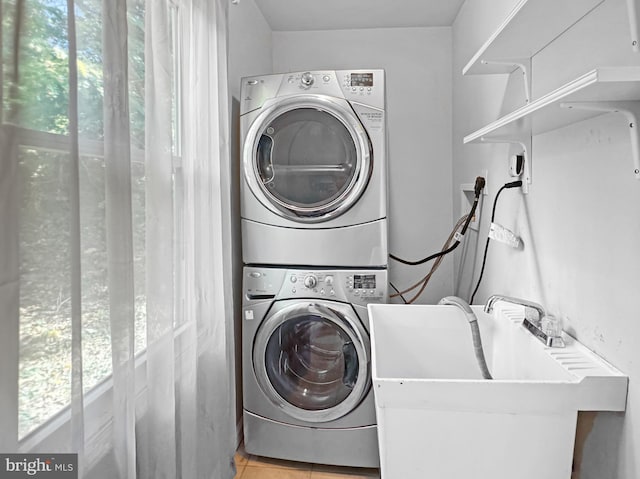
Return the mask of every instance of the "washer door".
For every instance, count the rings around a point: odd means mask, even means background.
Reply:
[[[349,305],[327,301],[285,301],[275,304],[256,334],[253,350],[253,366],[260,387],[270,400],[293,418],[309,422],[324,422],[338,419],[353,410],[362,400],[370,388],[369,354],[368,337]]]
[[[244,144],[243,157],[245,178],[253,193],[265,207],[280,215],[299,222],[322,222],[346,212],[356,202],[367,186],[372,169],[372,149],[368,136],[354,112],[346,101],[322,95],[297,95],[282,99],[263,109],[250,128]]]

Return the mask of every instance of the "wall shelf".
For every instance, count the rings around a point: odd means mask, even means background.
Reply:
[[[640,114],[640,67],[607,67],[593,70],[505,116],[464,137],[464,144],[486,142],[507,138],[520,139],[525,135],[535,135],[556,129],[609,112],[617,112],[625,114],[629,118],[634,160],[634,173],[640,180],[639,135],[638,121]]]
[[[595,116],[603,112],[578,109],[564,109],[559,105],[564,102],[631,101],[640,100],[640,67],[613,67],[595,69],[576,79],[489,124],[482,128],[464,137],[464,144],[482,141],[481,138],[493,136],[508,137],[518,136],[524,130],[530,128],[533,135],[556,129]]]
[[[463,143],[509,143],[519,145],[524,156],[523,192],[528,192],[531,181],[532,163],[531,144],[533,136],[609,112],[623,114],[627,119],[630,132],[634,175],[640,179],[640,67],[609,67],[597,68],[549,93],[535,100],[531,98],[531,58],[605,1],[603,0],[518,0],[515,7],[465,66],[462,74],[512,74],[517,68],[523,72],[526,105],[506,115],[465,137]],[[640,52],[640,0],[625,0],[629,19],[632,50]]]
[[[564,0],[559,2],[555,0],[520,0],[504,21],[476,53],[463,69],[463,74],[477,74],[510,73],[516,69],[515,64],[522,64],[526,62],[570,27],[603,2],[605,0]],[[636,0],[628,0],[631,4]],[[514,62],[510,64],[504,60]]]

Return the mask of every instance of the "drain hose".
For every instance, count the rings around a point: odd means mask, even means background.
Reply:
[[[470,325],[474,350],[477,362],[484,379],[493,379],[488,369],[483,350],[481,338],[477,318],[468,303],[462,299],[456,296],[448,296],[441,299],[439,304],[450,305],[454,305],[463,311]]]
[[[477,320],[476,318],[475,320],[470,322],[470,326],[472,334],[472,337],[475,355],[480,369],[484,379],[493,379],[488,369],[484,355],[481,338]]]

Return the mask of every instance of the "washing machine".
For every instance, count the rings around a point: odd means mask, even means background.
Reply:
[[[314,463],[363,467],[379,467],[374,397],[371,385],[371,360],[367,303],[383,303],[387,295],[387,271],[383,269],[317,269],[244,267],[242,336],[243,348],[243,406],[244,444],[247,452],[255,455]]]
[[[344,70],[340,71],[313,71],[242,78],[241,95],[240,135],[242,150],[241,215],[244,263],[254,265],[305,265],[359,267],[387,265],[387,184],[384,70]]]

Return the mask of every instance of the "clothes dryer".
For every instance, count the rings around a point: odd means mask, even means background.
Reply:
[[[243,363],[244,444],[247,452],[262,456],[315,463],[378,468],[379,463],[374,398],[371,386],[371,363],[367,303],[383,303],[387,293],[387,271],[383,269],[348,270],[244,267],[243,319],[242,323]]]
[[[350,70],[346,71],[314,71],[251,77],[242,79],[240,124],[242,152],[241,210],[244,263],[258,265],[307,265],[349,267],[387,266],[387,179],[384,70]]]

